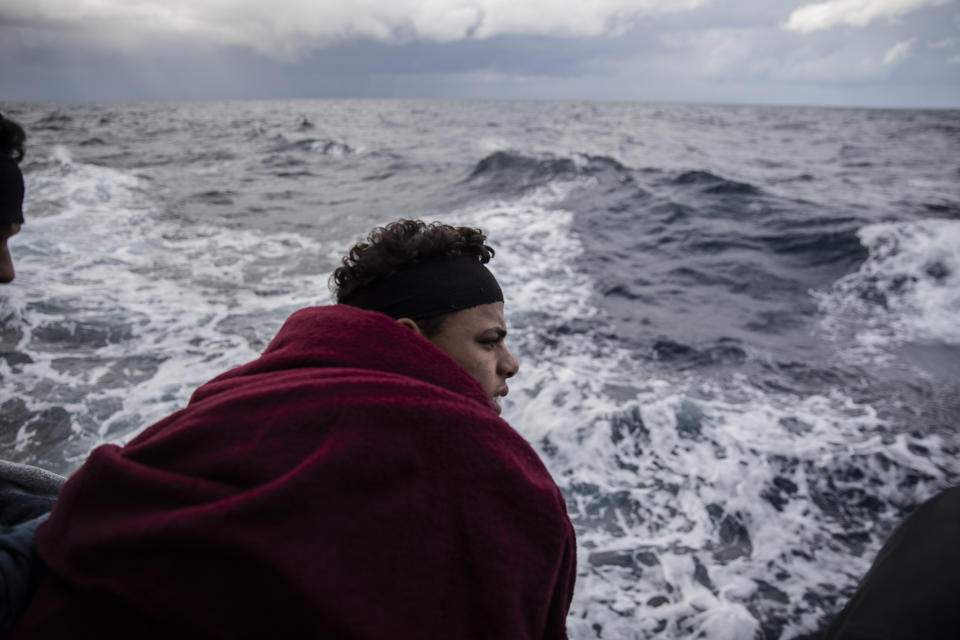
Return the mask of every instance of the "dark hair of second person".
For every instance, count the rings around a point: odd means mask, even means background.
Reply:
[[[24,156],[25,132],[20,125],[0,114],[0,284],[10,283],[15,276],[12,258],[6,241],[18,232],[24,221],[22,211],[22,206],[25,192],[23,177],[18,165]]]

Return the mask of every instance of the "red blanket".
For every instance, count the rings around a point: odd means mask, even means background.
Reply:
[[[101,446],[66,484],[49,521],[39,531],[36,544],[49,572],[13,638],[115,637],[276,638],[563,638],[575,575],[575,539],[562,496],[533,449],[490,408],[481,386],[434,345],[381,314],[337,306],[302,310],[292,315],[261,357],[198,388],[187,407],[152,426],[125,447]]]

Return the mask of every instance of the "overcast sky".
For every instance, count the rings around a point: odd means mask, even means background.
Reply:
[[[460,0],[0,0],[0,100],[163,100],[245,98],[519,98],[928,107],[960,107],[960,0]]]

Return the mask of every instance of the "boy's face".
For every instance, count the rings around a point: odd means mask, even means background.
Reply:
[[[502,302],[494,302],[452,313],[446,318],[439,332],[430,339],[434,344],[452,358],[482,385],[495,411],[499,414],[501,410],[498,398],[508,394],[506,379],[516,374],[519,363],[506,347],[505,340],[507,334]]]

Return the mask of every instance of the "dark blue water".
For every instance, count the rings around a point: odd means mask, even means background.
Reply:
[[[255,357],[291,311],[330,301],[327,278],[346,248],[373,226],[402,216],[482,226],[498,251],[492,266],[505,288],[512,344],[522,363],[503,416],[538,448],[562,488],[578,531],[580,574],[569,626],[573,638],[815,638],[843,603],[893,525],[919,502],[960,479],[960,322],[960,112],[552,102],[289,101],[168,104],[2,104],[0,109],[28,130],[26,226],[11,243],[19,278],[0,292],[0,440],[4,456],[70,473],[99,442],[121,442],[181,406],[202,381]]]

